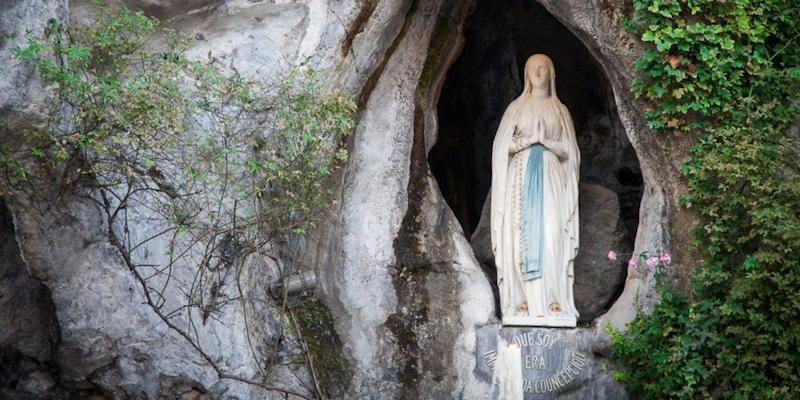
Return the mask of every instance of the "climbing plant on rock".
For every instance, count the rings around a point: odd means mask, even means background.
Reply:
[[[248,255],[259,252],[279,259],[278,254],[268,254],[276,245],[303,235],[317,220],[328,192],[322,183],[347,156],[343,139],[354,127],[354,103],[347,95],[329,88],[322,74],[306,67],[295,68],[269,84],[249,79],[213,60],[199,61],[186,58],[187,38],[159,26],[155,19],[124,9],[99,14],[94,24],[67,29],[60,21],[50,20],[43,40],[30,38],[26,46],[14,49],[14,55],[33,64],[44,82],[55,90],[43,122],[19,132],[6,128],[5,137],[17,139],[2,144],[2,193],[37,209],[57,210],[77,195],[95,202],[104,215],[108,237],[142,287],[148,304],[166,324],[190,341],[222,378],[235,379],[296,395],[290,391],[226,373],[219,360],[205,352],[195,334],[175,323],[175,315],[187,315],[189,325],[205,322],[224,307],[244,300],[238,280]]]
[[[640,313],[624,334],[611,328],[616,356],[621,368],[617,374],[634,398],[653,399],[676,398],[783,399],[800,397],[800,300],[800,258],[800,146],[797,125],[800,80],[800,3],[790,0],[749,0],[727,1],[695,0],[635,0],[630,27],[652,46],[635,65],[644,75],[632,88],[648,104],[647,119],[656,131],[674,130],[698,136],[690,158],[683,166],[689,185],[689,193],[681,199],[682,206],[694,209],[702,219],[693,236],[701,259],[684,261],[695,266],[691,293],[680,294],[668,286],[661,289],[661,301],[649,315]]]

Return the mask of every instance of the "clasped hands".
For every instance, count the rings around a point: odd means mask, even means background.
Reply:
[[[549,140],[544,138],[537,132],[524,132],[515,126],[509,151],[510,154],[514,154],[538,143],[543,145],[546,147],[550,147],[548,144]]]
[[[541,144],[549,151],[557,155],[561,159],[565,159],[566,155],[562,150],[560,144],[557,140],[547,139],[544,135],[537,131],[533,132],[524,132],[515,126],[509,150],[509,154],[514,154],[530,147],[536,144]]]

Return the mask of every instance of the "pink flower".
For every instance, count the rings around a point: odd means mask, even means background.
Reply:
[[[631,268],[636,268],[638,265],[637,261],[634,259],[630,259],[628,263],[628,267]]]
[[[646,264],[651,267],[655,267],[659,262],[659,258],[656,256],[651,256],[646,260]]]
[[[612,262],[616,262],[617,260],[617,254],[612,250],[608,252],[608,259]]]
[[[667,265],[671,263],[671,257],[669,253],[665,253],[660,256],[660,259],[659,259],[662,264]]]

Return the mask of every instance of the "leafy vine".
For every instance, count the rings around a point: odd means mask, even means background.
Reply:
[[[690,159],[682,166],[689,182],[689,193],[681,198],[681,206],[694,208],[702,219],[694,235],[699,253],[691,293],[682,295],[669,286],[661,287],[661,301],[650,315],[640,313],[624,334],[611,328],[616,359],[621,363],[616,377],[625,383],[632,397],[646,399],[783,399],[800,397],[800,302],[796,301],[800,286],[800,174],[800,146],[796,125],[800,77],[800,3],[789,0],[634,0],[635,13],[628,25],[652,46],[635,65],[643,74],[632,90],[650,105],[646,114],[652,128],[661,131],[671,130],[697,135]]]

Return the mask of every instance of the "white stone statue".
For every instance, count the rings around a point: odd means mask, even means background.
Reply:
[[[536,54],[528,59],[525,66],[525,83],[523,93],[509,105],[503,116],[494,139],[492,154],[491,211],[491,240],[496,264],[503,325],[575,327],[578,315],[573,296],[574,269],[573,264],[578,248],[578,188],[580,156],[572,120],[568,110],[556,96],[554,63],[546,55]]]

